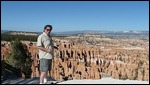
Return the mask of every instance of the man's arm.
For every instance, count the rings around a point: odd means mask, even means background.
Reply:
[[[41,50],[49,53],[51,50],[43,47],[44,46],[38,46],[39,47],[37,48]]]

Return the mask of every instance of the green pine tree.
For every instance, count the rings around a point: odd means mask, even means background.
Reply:
[[[6,63],[7,63],[12,66],[16,68],[21,70],[22,73],[24,73],[26,77],[30,77],[31,75],[31,63],[32,63],[31,59],[28,54],[27,46],[25,45],[21,42],[20,41],[19,39],[15,39],[15,40],[11,42],[12,51],[10,55],[8,52],[5,59]]]

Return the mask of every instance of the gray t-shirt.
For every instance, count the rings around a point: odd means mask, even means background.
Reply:
[[[51,52],[50,53],[43,51],[39,49],[39,59],[43,58],[48,59],[53,59],[54,55],[53,41],[51,37],[49,36],[44,32],[42,34],[38,36],[37,42],[37,46],[43,46],[45,48],[50,48],[51,50]]]

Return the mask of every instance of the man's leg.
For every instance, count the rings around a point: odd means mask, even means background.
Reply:
[[[47,74],[46,72],[44,79],[44,83],[48,82],[47,81]]]
[[[41,72],[40,79],[40,84],[43,84],[44,83],[44,79],[46,75],[46,72]]]
[[[49,63],[47,59],[42,59],[44,58],[40,59],[40,71],[41,69],[40,81],[41,85],[43,83],[47,83],[45,82],[44,82],[44,78],[46,78],[48,69],[48,63]]]
[[[46,83],[47,81],[46,76],[47,78],[47,72],[50,71],[52,66],[51,67],[52,63],[52,59],[42,59],[44,58],[40,59],[40,66],[41,74],[40,79],[40,83]],[[45,81],[44,82],[44,80],[45,80]]]

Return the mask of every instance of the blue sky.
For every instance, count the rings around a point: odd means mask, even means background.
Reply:
[[[147,1],[1,1],[1,29],[4,30],[25,31],[37,32],[41,32],[43,31],[43,27],[47,24],[51,24],[53,27],[53,32],[75,31],[84,30],[97,30],[116,31],[137,30],[144,30],[148,31],[149,29],[149,2]]]

